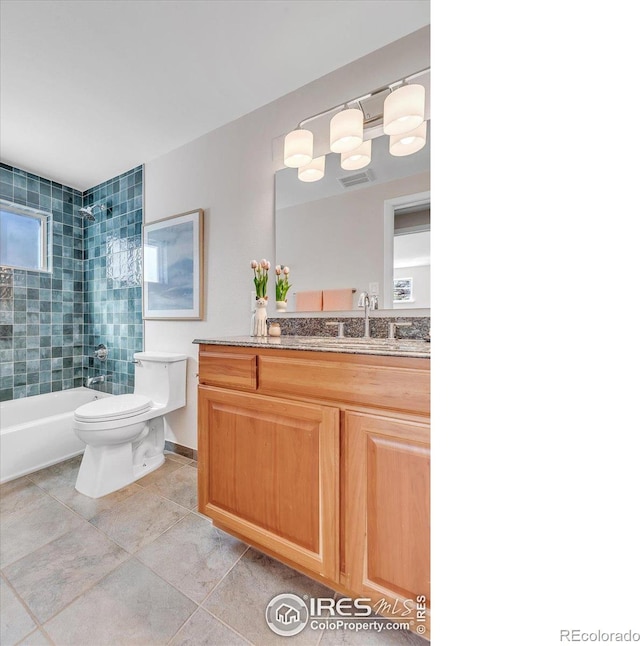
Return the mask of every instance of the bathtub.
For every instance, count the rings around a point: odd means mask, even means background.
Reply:
[[[95,399],[112,396],[87,388],[83,387],[52,393],[33,396],[0,403],[0,484],[80,454],[84,451],[85,444],[77,438],[72,428],[73,414],[76,408]]]

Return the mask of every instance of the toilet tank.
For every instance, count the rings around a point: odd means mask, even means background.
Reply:
[[[153,401],[155,406],[161,406],[166,413],[186,405],[186,375],[187,355],[164,352],[134,352],[135,370],[134,393],[147,396]]]

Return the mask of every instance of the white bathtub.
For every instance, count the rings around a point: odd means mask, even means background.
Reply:
[[[6,482],[82,453],[85,447],[84,443],[77,438],[72,427],[73,414],[76,408],[95,399],[112,396],[90,389],[81,387],[47,394],[38,395],[0,403],[0,483]]]

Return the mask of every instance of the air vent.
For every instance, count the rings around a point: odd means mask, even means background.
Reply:
[[[344,188],[349,188],[361,184],[370,183],[374,181],[375,177],[371,170],[367,170],[367,171],[354,174],[337,179]]]

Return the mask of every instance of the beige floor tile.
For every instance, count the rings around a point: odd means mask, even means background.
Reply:
[[[100,498],[94,499],[79,493],[75,488],[77,476],[82,456],[77,457],[32,474],[30,478],[40,487],[45,490],[52,496],[89,520],[101,512],[105,512],[111,509],[118,503],[137,492],[142,491],[142,487],[135,483]]]
[[[36,627],[35,623],[3,578],[0,578],[0,608],[1,612],[0,629],[0,643],[3,646],[13,646],[30,633]]]
[[[2,589],[2,644],[74,646],[125,646],[234,644],[308,644],[312,646],[428,646],[428,642],[407,631],[305,630],[293,638],[276,636],[267,626],[263,615],[268,602],[277,594],[290,591],[300,596],[335,596],[332,591],[214,528],[209,519],[196,511],[197,468],[189,459],[168,455],[164,466],[135,484],[100,499],[90,499],[75,491],[79,457],[0,486]]]
[[[208,599],[202,604],[204,608],[223,621],[250,641],[261,646],[267,646],[271,644],[307,644],[315,646],[320,638],[320,631],[313,631],[308,626],[300,633],[292,637],[281,637],[270,631],[265,621],[265,610],[270,600],[277,595],[288,592],[296,594],[301,597],[305,595],[316,597],[333,597],[333,591],[269,557],[251,548],[215,589]]]
[[[0,530],[2,537],[0,544],[0,564],[3,568],[71,530],[80,528],[85,521],[50,497],[46,495],[30,505],[6,515],[0,517]]]
[[[41,488],[48,492],[61,488],[75,487],[75,484],[82,459],[82,454],[63,462],[51,466],[31,474],[28,477]]]
[[[155,492],[164,497],[169,499],[186,508],[191,509],[197,504],[197,469],[189,465],[185,465],[171,473],[151,486],[150,490]]]
[[[124,563],[46,624],[44,628],[56,644],[67,646],[152,646],[167,643],[196,609],[196,605],[135,559]]]
[[[144,547],[136,555],[136,557],[194,601],[200,603],[240,557],[247,548],[245,544],[213,527],[209,521],[193,514],[187,516],[158,538]]]
[[[93,518],[100,513],[104,513],[113,509],[121,502],[134,494],[144,489],[135,483],[102,497],[94,499],[84,495],[75,490],[75,486],[71,487],[60,487],[55,489],[51,494],[58,500],[88,520]]]
[[[372,629],[348,630],[343,629],[335,630],[325,630],[319,643],[319,646],[429,646],[429,642],[416,634],[406,630],[378,630],[374,628],[372,623]],[[389,625],[389,622],[382,618],[377,618],[378,625]],[[398,618],[398,622],[403,621]]]
[[[18,646],[53,646],[53,644],[42,631],[38,629],[29,634],[25,639],[20,642]]]
[[[44,491],[35,485],[27,476],[7,483],[0,486],[0,515],[5,515],[26,507],[47,495]]]
[[[205,515],[200,513],[197,508],[197,503],[196,506],[191,510],[193,514],[197,515],[197,516],[206,520],[211,524],[211,518]]]
[[[111,509],[99,513],[89,521],[104,532],[113,540],[130,552],[133,553],[156,538],[188,513],[186,509],[147,490],[143,489],[116,505]]]
[[[77,596],[88,589],[130,556],[128,553],[86,522],[82,527],[67,533],[21,559],[5,569],[5,575],[41,624],[61,610]]]
[[[172,640],[169,646],[246,646],[248,642],[205,611],[200,608],[189,620]]]

